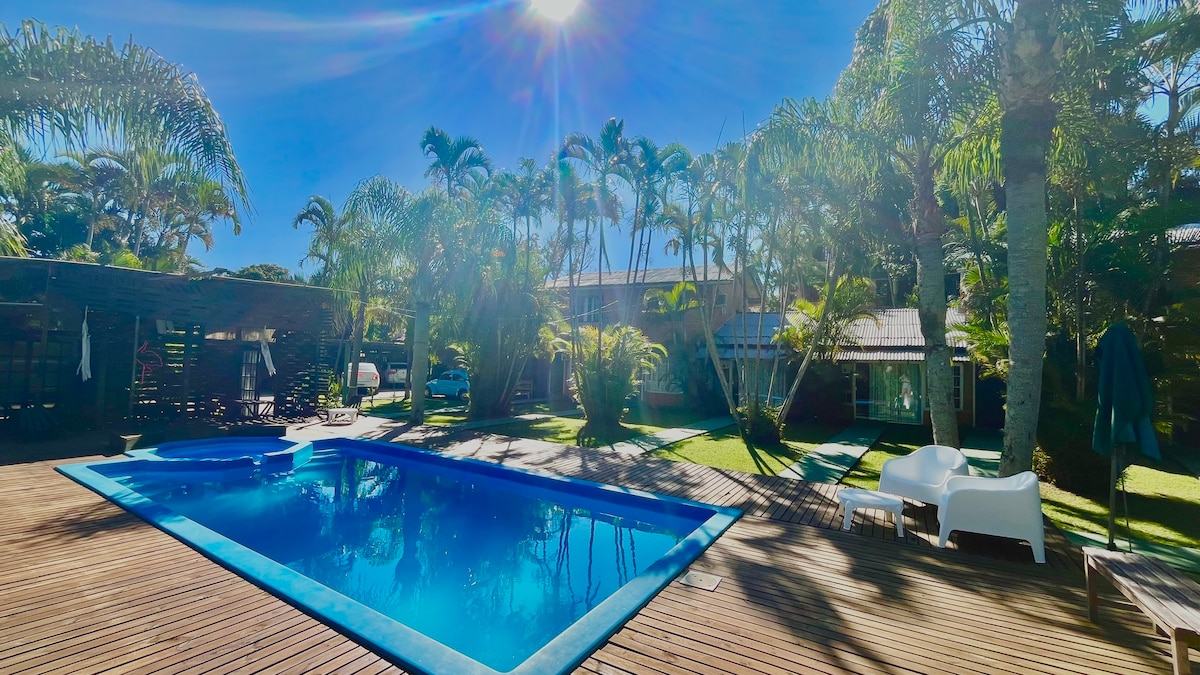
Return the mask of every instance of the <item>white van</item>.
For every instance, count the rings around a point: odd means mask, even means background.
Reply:
[[[380,386],[380,375],[375,363],[364,361],[359,364],[356,383],[356,387],[360,390],[365,389],[368,396],[373,396],[378,390]],[[350,381],[349,374],[346,382]]]

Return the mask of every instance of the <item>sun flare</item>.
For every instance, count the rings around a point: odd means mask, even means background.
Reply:
[[[530,0],[530,7],[533,11],[547,19],[557,22],[562,22],[571,16],[577,8],[581,0]]]

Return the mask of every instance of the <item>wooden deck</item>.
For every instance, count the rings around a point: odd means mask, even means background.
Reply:
[[[1060,541],[1052,544],[1054,566],[1017,562],[1029,549],[971,542],[963,545],[1013,560],[935,549],[928,543],[930,518],[919,510],[908,518],[916,535],[900,544],[879,516],[849,534],[837,530],[835,487],[766,478],[644,458],[631,459],[543,443],[461,435],[418,439],[449,452],[736,506],[748,512],[692,566],[724,577],[715,593],[672,583],[580,667],[580,672],[688,674],[761,673],[1108,673],[1169,672],[1169,649],[1134,611],[1107,608],[1099,625],[1088,623],[1082,575]],[[57,473],[50,462],[0,466],[0,673],[357,673],[363,675],[403,672],[386,660]],[[379,434],[410,442],[428,434],[399,435],[399,429],[381,429]]]

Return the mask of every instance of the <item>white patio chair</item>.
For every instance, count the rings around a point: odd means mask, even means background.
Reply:
[[[1036,563],[1045,563],[1044,527],[1038,480],[1035,472],[1027,471],[1009,477],[993,478],[962,476],[951,477],[946,483],[938,514],[940,526],[938,547],[945,547],[951,533],[956,530],[1011,538],[1030,542]]]
[[[969,469],[966,458],[959,450],[948,446],[927,445],[906,456],[891,459],[884,463],[880,477],[879,491],[888,493],[935,505],[939,504],[947,479],[953,476],[969,476]]]

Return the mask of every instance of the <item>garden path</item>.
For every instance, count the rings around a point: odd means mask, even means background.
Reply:
[[[783,477],[820,483],[838,483],[842,478],[859,460],[882,435],[884,427],[878,424],[861,422],[852,425],[823,444],[816,447],[791,466],[778,474]]]
[[[987,477],[997,477],[999,473],[1000,458],[1003,445],[1003,437],[1000,432],[988,430],[973,430],[966,435],[963,441],[961,450],[967,458],[972,475]]]
[[[583,413],[576,408],[572,408],[556,412],[544,413],[532,413],[500,418],[472,421],[443,425],[456,430],[465,430],[478,429],[511,424],[516,420],[533,422],[560,417],[580,417]]]
[[[683,440],[708,433],[734,424],[733,417],[726,415],[696,422],[680,427],[667,429],[653,434],[641,436],[609,446],[610,450],[626,455],[637,456]]]

